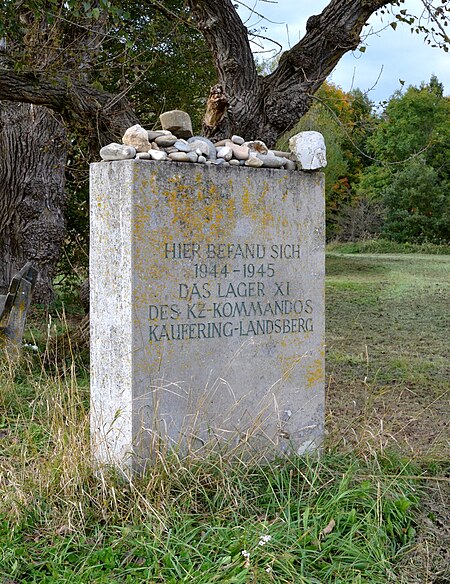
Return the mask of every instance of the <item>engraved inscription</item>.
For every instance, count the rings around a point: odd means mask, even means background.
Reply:
[[[162,252],[162,259],[168,263],[168,273],[173,273],[174,265],[177,261],[187,262],[193,279],[177,283],[175,297],[171,303],[154,303],[149,306],[149,342],[154,342],[253,336],[274,334],[307,333],[314,331],[313,316],[313,301],[309,298],[299,298],[294,284],[277,273],[280,260],[294,262],[301,259],[302,250],[299,243],[267,244],[257,243],[231,243],[165,242]]]

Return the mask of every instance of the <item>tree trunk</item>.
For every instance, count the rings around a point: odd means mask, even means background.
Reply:
[[[209,130],[210,135],[220,137],[237,133],[248,139],[262,139],[271,147],[284,132],[291,129],[308,110],[313,96],[344,54],[358,47],[362,30],[370,15],[382,6],[392,4],[392,0],[331,0],[320,15],[312,16],[308,19],[304,37],[288,51],[283,54],[275,71],[265,78],[258,75],[248,39],[248,32],[238,15],[231,0],[188,0],[188,4],[195,19],[196,25],[203,34],[214,58],[220,85],[228,99],[228,115],[221,116],[216,127]]]
[[[33,302],[46,303],[53,299],[52,281],[65,232],[64,213],[64,194],[65,174],[68,146],[65,128],[54,113],[44,107],[3,101],[0,105],[0,293],[4,293],[12,277],[28,260],[40,271],[33,297]]]

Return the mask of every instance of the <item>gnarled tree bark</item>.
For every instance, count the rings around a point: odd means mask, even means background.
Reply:
[[[124,97],[115,95],[95,88],[88,84],[57,75],[49,76],[41,72],[28,72],[18,73],[9,69],[0,69],[0,100],[6,100],[44,106],[59,114],[69,128],[82,128],[90,134],[92,141],[102,146],[110,142],[119,140],[127,128],[139,122],[137,117],[128,101]]]
[[[12,277],[29,260],[40,271],[33,297],[35,302],[49,302],[53,294],[51,284],[64,235],[64,201],[65,167],[67,155],[67,139],[65,127],[54,113],[46,108],[28,104],[0,102],[0,293],[5,293]]]

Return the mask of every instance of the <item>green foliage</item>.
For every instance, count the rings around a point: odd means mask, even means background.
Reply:
[[[132,0],[127,3],[128,16],[112,39],[108,40],[108,50],[99,61],[97,78],[103,85],[115,92],[125,90],[132,101],[141,123],[150,127],[158,123],[159,114],[171,109],[185,109],[191,116],[195,132],[201,129],[201,118],[210,86],[216,82],[216,74],[210,53],[201,34],[193,27],[189,25],[184,1],[172,0],[164,3],[164,7],[174,15],[170,21],[149,3],[143,8],[142,3]]]
[[[327,149],[327,166],[324,170],[325,180],[327,239],[333,239],[339,231],[339,217],[343,208],[354,203],[355,195],[354,188],[366,163],[361,153],[364,149],[365,142],[372,130],[373,124],[372,103],[359,89],[348,93],[330,83],[325,82],[315,96],[315,100],[311,108],[288,135],[282,137],[277,147],[285,150],[290,136],[302,131],[314,130],[323,134]]]
[[[448,123],[450,112],[450,101],[442,95],[442,87],[436,78],[432,77],[428,85],[423,84],[420,88],[410,86],[404,94],[398,92],[390,99],[375,133],[369,140],[369,145],[379,160],[388,163],[401,162],[419,153],[423,153],[428,164],[438,167],[444,159],[445,153],[450,154],[450,132]]]
[[[384,192],[384,202],[386,210],[386,215],[383,230],[384,234],[396,241],[402,242],[427,241],[438,243],[442,241],[450,242],[450,200],[449,193],[444,191],[436,170],[427,164],[423,158],[417,158],[412,160],[394,175],[391,182]]]
[[[336,242],[327,244],[327,250],[331,252],[336,252],[344,254],[420,254],[443,255],[450,255],[450,245],[441,245],[427,242],[419,244],[409,242],[403,243],[381,238],[361,241],[354,241],[346,243],[338,243]]]
[[[442,84],[433,76],[428,84],[422,84],[420,88],[410,86],[403,95],[398,92],[392,97],[379,121],[376,130],[367,142],[373,155],[379,162],[369,167],[362,176],[358,189],[359,195],[383,202],[385,210],[384,236],[399,242],[450,242],[450,168],[448,162],[450,155],[450,100],[442,95]]]
[[[392,169],[385,166],[380,166],[376,164],[372,164],[365,169],[360,178],[360,180],[356,188],[358,196],[368,200],[380,202],[383,200],[383,194],[390,182],[392,177]]]

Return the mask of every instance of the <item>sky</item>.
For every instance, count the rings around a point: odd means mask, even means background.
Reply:
[[[388,99],[394,92],[402,87],[399,80],[403,80],[405,89],[408,85],[419,86],[422,81],[427,82],[434,73],[443,84],[445,96],[450,94],[450,53],[446,53],[441,49],[431,47],[425,43],[423,35],[412,34],[408,25],[399,23],[395,31],[389,24],[396,19],[390,15],[373,15],[368,23],[373,31],[381,31],[366,38],[366,52],[357,51],[344,55],[329,79],[346,91],[356,88],[368,93],[369,98],[376,104]],[[246,4],[269,19],[264,21],[240,4],[237,10],[248,29],[266,27],[260,34],[278,41],[285,50],[294,45],[304,35],[306,22],[311,15],[320,13],[330,0],[244,0]],[[421,14],[421,0],[406,0],[404,6],[412,13]],[[271,43],[265,42],[264,50],[274,47]],[[271,52],[263,52],[261,56],[269,57]],[[262,50],[253,45],[255,51]],[[363,32],[369,32],[367,27]]]

